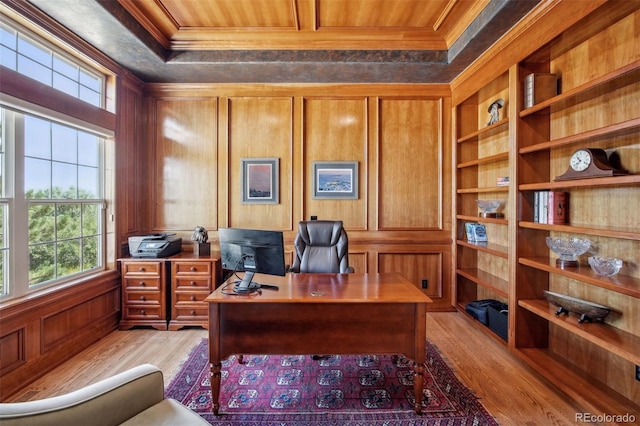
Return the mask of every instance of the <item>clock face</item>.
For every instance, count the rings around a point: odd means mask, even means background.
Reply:
[[[591,163],[591,157],[590,153],[586,150],[578,150],[573,153],[570,159],[570,167],[574,170],[578,172],[584,171],[588,168]]]

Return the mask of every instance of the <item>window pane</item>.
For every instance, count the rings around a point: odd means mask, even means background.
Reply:
[[[52,198],[57,199],[74,199],[78,198],[77,185],[77,166],[73,164],[54,162],[52,165]]]
[[[81,236],[81,225],[82,221],[81,214],[81,206],[78,204],[62,204],[57,207],[56,225],[57,237],[58,240],[62,239],[77,238]]]
[[[77,98],[79,91],[79,84],[75,81],[59,74],[54,72],[53,77],[53,88],[58,90],[69,95]]]
[[[17,54],[13,51],[1,45],[0,50],[0,65],[15,71],[17,70]]]
[[[93,204],[87,204],[82,206],[82,231],[84,236],[97,235],[99,231],[101,206]]]
[[[0,44],[9,48],[15,51],[17,48],[17,32],[11,28],[4,25],[0,25]]]
[[[21,36],[18,36],[18,51],[24,55],[45,66],[51,69],[52,63],[52,54],[51,50],[37,44],[36,43]]]
[[[77,65],[73,64],[68,61],[57,55],[54,55],[53,60],[53,70],[62,75],[76,82],[78,81],[79,77],[79,68]]]
[[[83,238],[82,249],[82,270],[87,270],[95,268],[99,266],[98,258],[98,254],[99,238],[98,236]]]
[[[99,172],[98,168],[78,166],[79,186],[79,199],[96,199],[100,197],[99,190]]]
[[[25,155],[27,156],[47,159],[51,159],[51,126],[50,122],[34,117],[28,115],[24,117],[25,145]]]
[[[25,158],[25,195],[27,199],[51,199],[51,162],[47,160],[43,160],[30,158]]]
[[[100,94],[81,85],[79,89],[79,94],[78,98],[83,101],[95,106],[100,107],[101,105],[100,98]]]
[[[78,163],[84,165],[97,167],[99,166],[100,150],[100,138],[91,134],[83,132],[78,132]]]
[[[57,247],[57,277],[63,276],[75,273],[80,271],[81,260],[80,255],[80,240],[74,239],[75,240],[70,240],[58,242]]]
[[[84,86],[96,92],[101,92],[101,80],[97,76],[90,74],[83,70],[80,70],[80,75],[79,82]]]
[[[55,161],[67,162],[72,163],[77,163],[77,131],[64,125],[52,124],[52,159]]]
[[[51,86],[52,82],[52,74],[49,68],[32,60],[21,55],[18,55],[18,66],[17,71],[22,74],[30,78],[40,82],[46,85]]]
[[[38,243],[54,241],[55,233],[55,206],[52,204],[33,204],[29,206],[29,245],[34,245]]]
[[[55,244],[53,243],[30,246],[29,253],[29,284],[32,285],[55,279]]]

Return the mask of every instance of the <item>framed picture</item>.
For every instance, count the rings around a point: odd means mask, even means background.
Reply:
[[[242,203],[265,204],[279,204],[279,190],[278,186],[279,174],[279,163],[278,158],[243,158],[241,167],[242,175],[241,179],[242,185]]]
[[[358,199],[358,162],[345,161],[341,162],[319,162],[313,162],[313,198],[320,199]]]

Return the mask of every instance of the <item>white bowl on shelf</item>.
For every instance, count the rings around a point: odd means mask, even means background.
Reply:
[[[612,276],[618,273],[623,265],[623,260],[616,258],[603,257],[597,256],[592,256],[588,258],[588,262],[591,267],[597,274],[605,276]]]

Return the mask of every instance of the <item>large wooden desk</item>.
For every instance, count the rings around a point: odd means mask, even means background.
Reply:
[[[226,295],[224,283],[204,300],[209,303],[209,345],[212,380],[212,412],[218,415],[221,374],[221,361],[232,355],[257,354],[284,354],[288,355],[317,354],[403,354],[415,362],[414,375],[415,411],[420,415],[423,385],[423,365],[425,360],[426,306],[432,300],[400,274],[289,274],[285,277],[256,275],[254,282],[279,285],[278,291],[264,289],[261,294],[245,295]]]

